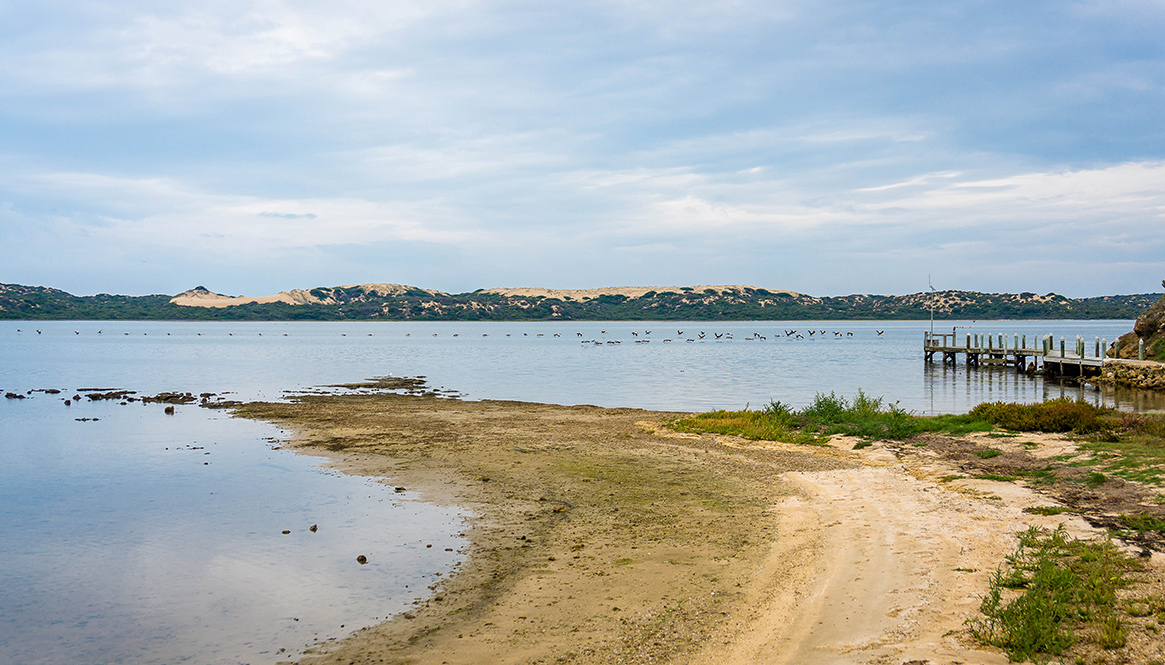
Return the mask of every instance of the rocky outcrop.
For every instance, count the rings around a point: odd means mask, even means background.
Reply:
[[[1120,337],[1117,344],[1116,358],[1137,359],[1139,354],[1140,342],[1144,341],[1144,359],[1165,362],[1165,295],[1137,318],[1132,332]],[[1161,283],[1165,287],[1165,279]]]
[[[1165,390],[1165,363],[1150,361],[1124,360],[1111,359],[1105,361],[1101,375],[1097,380],[1097,383],[1114,384],[1152,390]]]

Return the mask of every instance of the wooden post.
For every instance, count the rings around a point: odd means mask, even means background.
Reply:
[[[1138,360],[1144,360],[1144,339],[1138,339]]]

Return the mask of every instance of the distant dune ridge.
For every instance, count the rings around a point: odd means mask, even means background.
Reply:
[[[1075,299],[1052,293],[984,293],[954,290],[895,295],[814,296],[786,289],[771,289],[740,285],[658,286],[628,286],[585,289],[521,288],[490,288],[455,294],[403,284],[369,283],[290,290],[267,296],[225,295],[200,286],[177,294],[75,296],[50,287],[0,284],[0,319],[24,320],[426,320],[430,321],[675,320],[874,320],[945,319],[1134,319],[1161,297],[1161,293],[1102,296]]]
[[[231,296],[215,293],[200,285],[173,297],[169,302],[181,306],[218,308],[248,304],[284,303],[291,305],[321,304],[326,305],[337,304],[338,300],[327,293],[337,291],[361,290],[367,294],[381,296],[407,295],[422,292],[437,296],[448,296],[444,292],[406,285],[377,283],[373,284],[360,284],[312,290],[294,289],[267,296]],[[586,301],[602,296],[623,296],[627,298],[639,298],[651,293],[704,294],[711,290],[717,295],[737,295],[759,291],[800,297],[804,294],[789,290],[762,289],[745,285],[702,285],[690,287],[670,286],[644,286],[608,287],[588,289],[554,289],[527,287],[519,288],[500,288],[482,289],[480,293],[529,298],[550,298],[562,300]]]
[[[610,287],[590,289],[503,288],[486,289],[481,292],[514,297],[537,297],[584,301],[606,295],[624,296],[628,298],[639,298],[650,293],[670,293],[681,294],[685,292],[702,293],[711,290],[720,295],[727,294],[742,294],[750,291],[761,291],[756,287],[741,285],[703,285],[691,287],[667,286],[643,287]],[[780,293],[795,296],[804,295],[794,291],[767,289],[771,293]]]
[[[319,296],[312,292],[320,289],[305,290],[294,289],[267,296],[252,297],[246,296],[230,296],[212,292],[201,285],[170,298],[171,303],[181,306],[219,308],[248,304],[284,303],[291,305],[321,304],[326,305],[336,304],[337,300],[328,295]],[[333,288],[327,291],[360,289],[366,293],[381,296],[403,295],[422,291],[435,295],[448,295],[442,292],[398,284],[377,283],[373,284],[347,285]]]

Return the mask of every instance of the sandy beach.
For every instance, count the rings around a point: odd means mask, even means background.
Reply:
[[[932,445],[878,444],[854,451],[854,440],[834,439],[828,446],[800,446],[670,431],[663,424],[681,413],[379,394],[305,395],[287,403],[244,405],[236,413],[277,423],[296,432],[287,446],[329,456],[338,468],[418,491],[428,501],[465,506],[475,514],[468,531],[471,548],[463,566],[434,587],[432,597],[395,619],[309,651],[301,663],[770,663],[1003,664],[1005,654],[973,643],[964,622],[976,614],[990,575],[1016,546],[1015,534],[1032,525],[1065,525],[1077,537],[1095,533],[1081,517],[1028,515],[1023,508],[1056,502],[1019,484],[970,479],[967,464],[1030,464],[1031,450],[993,440],[1008,453],[988,462],[965,451],[983,442],[936,438]],[[1042,437],[1037,450],[1050,457],[1072,447],[1057,437]],[[1147,576],[1160,584],[1160,561],[1153,556]]]

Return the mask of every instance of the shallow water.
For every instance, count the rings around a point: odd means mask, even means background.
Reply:
[[[1063,386],[1037,377],[1018,377],[1004,370],[929,369],[922,360],[923,334],[931,325],[925,321],[855,322],[574,322],[424,323],[402,322],[251,323],[163,322],[7,322],[0,326],[0,390],[64,386],[120,387],[152,392],[167,390],[234,392],[238,399],[278,399],[283,391],[386,375],[428,377],[431,384],[458,390],[469,399],[514,399],[567,404],[585,403],[673,410],[700,410],[761,405],[775,399],[800,407],[820,391],[852,396],[860,389],[921,413],[964,412],[981,401],[1010,400],[1033,401],[1060,394]],[[1090,350],[1097,336],[1111,341],[1132,328],[1132,321],[936,321],[937,332],[1027,334],[1029,339],[1048,333],[1071,340],[1083,334]],[[1065,393],[1092,401],[1134,408],[1136,396],[1085,389]],[[798,330],[805,339],[784,337],[788,330]]]
[[[281,434],[270,425],[228,418],[223,412],[182,405],[169,417],[160,406],[82,401],[66,408],[62,400],[81,388],[228,393],[232,399],[279,399],[285,392],[385,375],[428,377],[431,386],[457,390],[468,399],[507,399],[675,410],[758,407],[773,399],[802,407],[819,391],[851,397],[860,390],[919,413],[962,412],[985,400],[1036,401],[1063,396],[1132,409],[1163,408],[1160,395],[1067,386],[1006,371],[924,364],[921,345],[928,322],[708,322],[399,323],[3,322],[0,326],[0,392],[56,388],[66,393],[0,401],[0,518],[6,526],[0,545],[0,660],[23,663],[265,663],[288,657],[310,642],[336,637],[404,609],[461,559],[463,514],[375,482],[326,471],[317,459],[271,448]],[[936,322],[936,331],[1064,336],[1113,339],[1132,328],[1132,321]],[[359,553],[370,557],[368,566],[354,562]],[[797,329],[804,340],[784,336]]]
[[[0,663],[271,663],[298,652],[307,644],[344,634],[406,608],[461,558],[463,514],[455,508],[433,506],[377,482],[321,469],[319,459],[274,449],[263,440],[281,434],[269,425],[230,418],[222,412],[180,406],[170,417],[157,405],[82,402],[66,408],[57,400],[38,395],[26,400],[0,400],[4,434],[0,446],[0,515],[5,526],[0,551]],[[369,559],[367,566],[355,562],[360,553]]]

